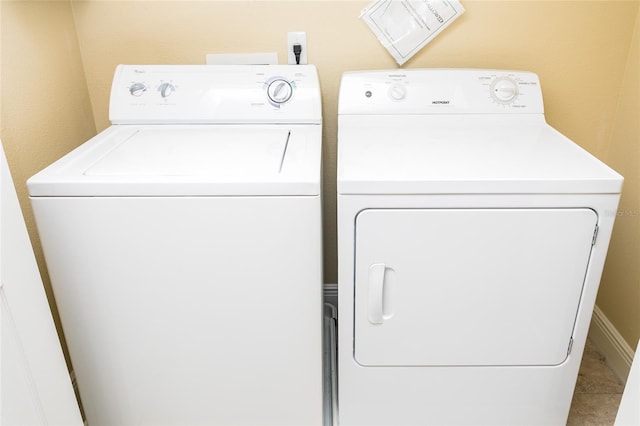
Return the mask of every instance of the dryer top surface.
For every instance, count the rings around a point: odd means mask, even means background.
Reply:
[[[620,193],[623,177],[547,124],[542,114],[516,115],[469,114],[464,115],[344,115],[339,117],[338,144],[338,194],[386,194],[537,193]]]

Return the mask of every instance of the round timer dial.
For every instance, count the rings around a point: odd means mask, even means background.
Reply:
[[[519,93],[518,83],[512,79],[508,77],[499,77],[494,80],[491,85],[490,90],[492,98],[497,102],[502,104],[506,104],[510,103],[516,99]]]
[[[282,78],[276,78],[269,83],[267,87],[267,95],[270,101],[275,104],[281,104],[285,103],[290,100],[293,94],[293,88],[292,84],[288,81]]]

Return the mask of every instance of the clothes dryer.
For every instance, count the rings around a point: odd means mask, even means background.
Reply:
[[[490,70],[435,69],[358,72],[345,73],[341,81],[338,124],[338,181],[339,317],[338,347],[339,417],[340,425],[477,425],[562,424],[566,421],[621,191],[622,177],[546,123],[539,79],[534,73]]]
[[[111,93],[110,112],[111,126],[29,180],[27,186],[88,423],[95,425],[297,425],[322,423],[322,331],[321,148],[321,109],[318,77],[314,66],[171,66],[127,65],[117,67]]]

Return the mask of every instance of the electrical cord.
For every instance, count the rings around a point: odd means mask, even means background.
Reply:
[[[294,44],[293,47],[293,52],[295,56],[296,64],[297,65],[301,64],[300,63],[300,55],[301,57],[302,46],[299,44]]]

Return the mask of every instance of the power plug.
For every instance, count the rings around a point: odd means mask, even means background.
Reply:
[[[307,64],[307,59],[308,55],[307,50],[307,43],[306,32],[287,32],[287,63],[291,65],[300,64],[300,65]]]

